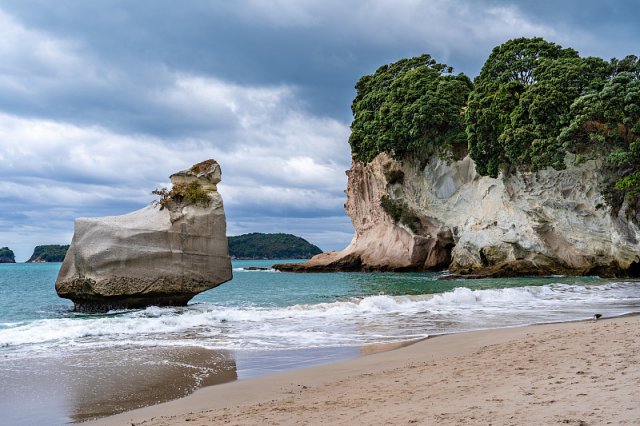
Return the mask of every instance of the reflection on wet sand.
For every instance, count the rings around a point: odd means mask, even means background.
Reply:
[[[6,360],[0,367],[3,379],[0,388],[0,411],[9,415],[3,419],[10,424],[20,424],[28,417],[29,421],[44,424],[59,424],[71,421],[80,421],[105,416],[182,397],[201,387],[237,380],[236,362],[230,353],[225,351],[215,351],[193,347],[159,348],[127,347],[76,352],[72,356],[57,359],[45,358]],[[43,400],[51,402],[46,407],[42,405]]]
[[[108,357],[120,357],[120,362],[115,358],[113,363],[106,364],[104,359],[100,359],[100,372],[88,371],[84,379],[78,381],[78,386],[73,386],[73,410],[70,417],[75,421],[104,416],[170,400],[188,395],[200,387],[232,381],[237,378],[236,365],[229,353],[198,348],[172,348],[152,349],[139,348],[126,351],[109,352]],[[136,364],[128,364],[125,359],[130,357]]]

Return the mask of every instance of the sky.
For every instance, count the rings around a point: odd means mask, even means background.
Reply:
[[[219,187],[224,201],[229,236],[250,232],[286,232],[300,235],[325,250],[338,250],[349,244],[354,231],[344,211],[346,174],[351,162],[348,140],[354,85],[362,75],[371,74],[381,65],[425,53],[474,78],[494,46],[516,37],[537,36],[577,50],[584,56],[617,57],[640,53],[640,0],[550,0],[522,1],[476,0],[234,0],[139,0],[0,0],[0,246],[12,247],[19,262],[27,259],[37,244],[69,244],[76,217],[123,214],[146,206],[155,199],[150,190],[169,185],[168,175],[211,157],[220,163],[224,177]]]

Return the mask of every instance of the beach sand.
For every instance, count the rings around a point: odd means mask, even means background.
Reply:
[[[640,424],[640,316],[631,316],[597,321],[553,324],[465,333],[435,337],[394,350],[376,353],[337,363],[203,388],[188,397],[94,421],[95,425],[178,425],[243,425],[334,424],[367,425],[399,424],[530,425],[566,424],[574,425]]]

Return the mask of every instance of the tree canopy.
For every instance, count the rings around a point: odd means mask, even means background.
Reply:
[[[470,79],[463,74],[452,75],[453,69],[447,65],[438,63],[427,54],[380,67],[374,74],[362,77],[356,85],[357,93],[352,105],[354,119],[351,126],[352,132],[349,140],[354,158],[360,161],[368,162],[381,152],[387,152],[398,158],[408,154],[423,153],[429,149],[446,149],[457,143],[465,143],[463,108],[472,86]]]
[[[517,38],[494,48],[474,83],[474,89],[469,96],[466,116],[467,132],[470,152],[479,173],[496,177],[501,165],[522,164],[532,165],[534,169],[550,165],[560,166],[564,157],[556,148],[553,138],[563,119],[562,115],[554,115],[560,110],[571,105],[573,93],[563,92],[564,85],[575,78],[578,87],[581,83],[578,75],[583,63],[574,49],[566,49],[539,38]],[[568,70],[570,75],[563,76]]]
[[[363,162],[371,161],[379,152],[387,152],[397,158],[411,156],[424,158],[434,152],[445,153],[457,144],[465,143],[479,174],[497,177],[501,171],[507,173],[515,169],[532,172],[549,167],[560,169],[566,168],[567,153],[576,154],[577,161],[594,158],[601,158],[603,191],[608,203],[616,209],[626,199],[640,208],[640,59],[633,55],[609,61],[593,57],[580,57],[577,51],[537,38],[516,38],[494,48],[473,84],[464,74],[453,75],[451,67],[437,62],[427,54],[380,67],[373,75],[363,76],[356,86],[357,93],[352,105],[354,117],[350,142],[354,159]]]
[[[605,191],[603,191],[609,204],[615,207],[621,205],[625,197],[636,200],[640,199],[640,59],[632,55],[621,60],[613,59],[610,64],[611,68],[610,76],[606,80],[597,90],[592,90],[576,100],[571,106],[570,113],[571,120],[558,137],[567,151],[578,152],[588,157],[605,157],[605,162],[603,170]]]

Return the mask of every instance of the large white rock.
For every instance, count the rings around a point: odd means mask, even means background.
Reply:
[[[350,245],[342,251],[320,254],[304,264],[279,266],[283,270],[423,270],[448,268],[455,273],[484,276],[537,275],[549,274],[640,275],[640,229],[627,215],[627,205],[615,214],[605,204],[598,187],[598,166],[594,160],[576,166],[569,156],[567,170],[548,169],[534,173],[517,173],[495,179],[476,175],[474,163],[468,156],[459,161],[448,162],[434,156],[425,165],[413,160],[397,161],[382,153],[367,165],[355,162],[347,173],[349,177],[346,208],[355,229],[355,235]],[[394,221],[381,206],[381,197],[386,197],[419,219],[419,224],[412,229],[398,221]],[[394,172],[404,177],[393,183]]]
[[[208,192],[209,204],[205,206],[192,204],[183,200],[173,200],[165,209],[158,205],[151,205],[137,211],[120,216],[76,219],[73,239],[56,282],[56,290],[59,296],[73,300],[76,310],[93,311],[102,311],[114,308],[129,308],[153,305],[184,305],[196,294],[217,286],[231,279],[232,275],[226,235],[226,222],[222,199],[216,188],[221,176],[220,167],[215,161],[209,160],[170,177],[174,185],[198,180],[200,187]]]

